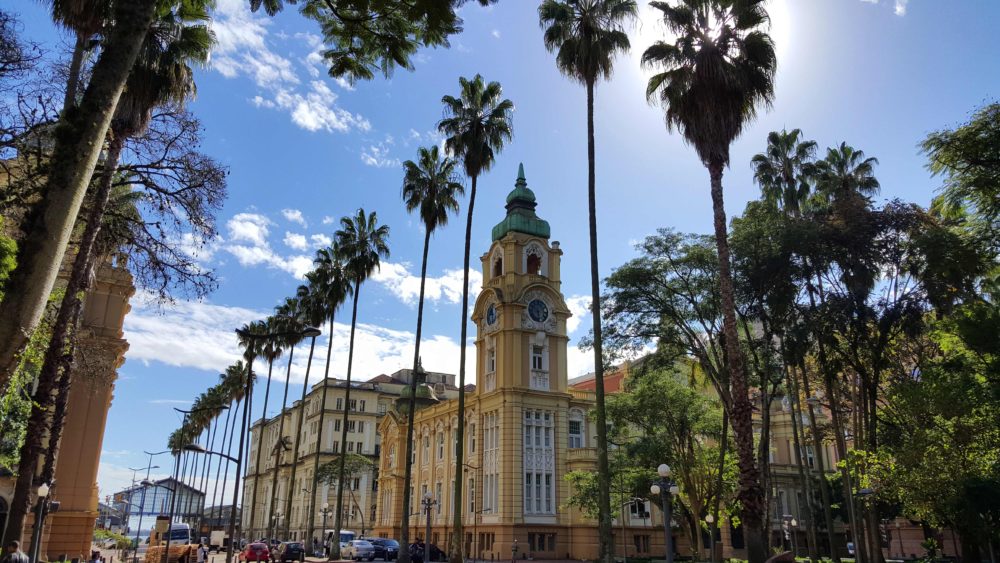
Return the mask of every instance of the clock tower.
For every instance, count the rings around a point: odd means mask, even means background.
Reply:
[[[492,245],[482,257],[483,287],[473,310],[472,319],[477,325],[477,390],[483,394],[502,389],[514,389],[565,393],[567,384],[566,355],[567,340],[566,320],[571,314],[560,291],[560,263],[562,252],[557,241],[549,242],[550,228],[548,222],[536,216],[536,195],[528,188],[522,164],[514,188],[506,198],[506,217],[492,229]]]

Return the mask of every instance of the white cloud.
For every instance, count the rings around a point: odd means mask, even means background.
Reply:
[[[360,157],[363,163],[368,166],[372,166],[381,168],[386,167],[398,167],[402,165],[400,159],[389,157],[389,151],[388,144],[384,142],[379,143],[368,146],[362,149]]]
[[[330,216],[324,216],[322,220],[322,224],[326,225],[333,224],[336,220],[334,217]]]
[[[308,226],[306,221],[301,210],[295,209],[283,209],[281,212],[283,216],[287,221],[298,224],[305,228]]]
[[[371,127],[366,119],[340,107],[337,98],[323,82],[312,80],[304,87],[291,59],[273,50],[268,31],[271,20],[262,14],[252,14],[243,0],[218,0],[211,25],[217,39],[210,65],[226,78],[247,77],[262,91],[248,100],[257,108],[276,109],[286,111],[297,126],[310,131],[344,132],[354,129],[366,131]],[[304,60],[306,71],[315,80],[322,75],[323,62],[320,51],[323,47],[320,37],[310,33],[297,33],[295,37],[303,40],[313,50]]]
[[[895,0],[894,12],[898,16],[903,16],[906,14],[907,6],[909,0]]]
[[[493,29],[491,33],[491,34],[494,38],[499,39],[501,36],[501,34],[499,30],[495,29]]]
[[[420,276],[411,273],[407,264],[383,262],[379,271],[372,276],[373,280],[383,285],[401,301],[408,305],[416,305],[419,299]],[[433,303],[443,302],[453,304],[461,303],[463,270],[459,269],[447,270],[439,277],[428,276],[425,285],[425,301]],[[470,303],[474,300],[482,283],[482,274],[477,270],[470,270]]]
[[[143,300],[137,300],[125,322],[125,334],[130,344],[126,359],[146,363],[157,362],[171,366],[204,370],[210,379],[241,357],[234,330],[245,323],[265,317],[265,312],[200,302],[179,301],[170,306],[159,309]],[[355,353],[351,378],[359,381],[411,366],[415,339],[414,333],[360,322],[355,337]],[[456,340],[444,335],[425,334],[420,345],[423,364],[428,370],[458,373],[459,346]],[[334,326],[331,377],[345,377],[351,324],[338,322]],[[323,327],[324,334],[317,339],[310,381],[317,381],[326,362],[327,327]],[[291,379],[298,384],[304,381],[307,367],[308,345],[306,341],[295,350]],[[471,345],[467,350],[467,381],[474,382],[475,348]]]
[[[574,334],[577,329],[581,324],[584,318],[590,318],[590,312],[591,296],[587,295],[577,295],[566,298],[566,302],[573,315],[567,319],[567,333],[570,335]],[[585,330],[589,327],[583,327]]]
[[[321,234],[314,234],[309,237],[314,247],[321,248],[330,246],[332,243],[332,239],[329,235]]]
[[[255,245],[266,245],[269,232],[268,227],[273,223],[266,217],[262,215],[254,213],[239,213],[232,218],[226,223],[229,231],[229,237],[231,241],[244,241],[249,242]]]
[[[295,250],[304,251],[309,247],[306,237],[304,235],[296,233],[286,232],[283,241],[286,246]]]
[[[228,242],[222,247],[229,253],[234,256],[241,265],[247,267],[263,265],[269,268],[284,270],[299,279],[304,278],[305,274],[312,269],[312,259],[305,255],[281,256],[272,249],[269,242],[269,226],[273,225],[272,221],[263,215],[255,213],[241,213],[236,215],[227,222],[228,234]],[[292,246],[300,241],[288,237],[293,233],[286,233],[285,244],[296,250],[306,250],[308,247],[302,234],[302,248]]]

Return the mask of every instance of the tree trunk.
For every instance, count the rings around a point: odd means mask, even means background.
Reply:
[[[39,377],[58,378],[59,382],[55,398],[52,421],[48,430],[49,438],[44,466],[41,475],[41,482],[51,482],[53,476],[66,415],[68,397],[75,374],[74,365],[78,331],[86,293],[90,288],[100,257],[97,251],[97,240],[100,235],[104,215],[108,205],[113,182],[113,176],[117,169],[124,143],[124,137],[117,132],[113,132],[99,182],[73,264],[65,294],[59,309],[53,331]],[[44,432],[44,429],[28,429],[34,431]]]
[[[795,453],[795,460],[800,479],[804,485],[806,515],[808,519],[807,536],[807,550],[809,558],[813,561],[818,561],[818,551],[816,529],[816,519],[813,511],[812,500],[813,500],[811,478],[807,473],[803,459],[804,455],[801,435],[800,431],[801,415],[799,408],[799,395],[793,371],[788,363],[783,336],[781,340],[782,358],[782,365],[784,369],[788,386]]]
[[[249,530],[253,533],[254,529],[254,516],[257,511],[257,499],[263,447],[264,437],[266,425],[266,415],[269,398],[269,393],[272,377],[274,356],[269,358],[268,371],[268,376],[266,384],[264,402],[261,413],[261,425],[254,470],[254,481],[249,510],[250,514]]]
[[[803,361],[800,366],[802,374],[803,390],[807,398],[807,411],[809,419],[811,434],[819,476],[819,481],[830,552],[830,556],[835,563],[840,563],[840,558],[838,550],[831,506],[831,497],[826,476],[825,458],[824,454],[825,450],[817,425],[814,407],[809,401],[812,396],[807,372]]]
[[[267,525],[269,530],[273,530],[268,533],[273,536],[277,536],[277,525],[274,519],[275,506],[277,501],[277,488],[281,457],[284,448],[283,435],[285,413],[287,402],[290,379],[290,372],[293,360],[294,350],[294,346],[290,346],[288,362],[286,370],[286,377],[283,395],[282,408],[279,415],[279,421],[278,436],[274,453],[275,458],[269,504]]]
[[[216,504],[217,494],[218,492],[222,466],[224,459],[220,456],[216,456],[219,458],[216,470],[215,481],[213,487],[213,494],[210,507],[214,507],[219,506],[218,517],[221,521],[221,507],[222,503],[220,498],[218,506]],[[232,408],[226,408],[226,419],[223,425],[223,433],[220,447],[228,453],[229,449],[227,445],[226,439],[229,434],[230,419],[232,416]],[[229,441],[231,445],[231,437]],[[230,401],[230,407],[232,406]]]
[[[291,522],[290,516],[292,507],[293,497],[301,491],[294,490],[299,457],[302,430],[307,411],[306,399],[309,386],[309,378],[315,343],[315,337],[311,337],[310,350],[300,403],[300,410],[296,432],[293,442],[291,473],[289,481],[289,489],[286,500],[284,538],[290,538],[289,530]],[[349,401],[350,383],[350,361],[349,363],[347,379],[345,406],[345,437],[346,435],[346,425],[347,405]],[[355,305],[357,302],[357,290],[355,296]]]
[[[212,456],[206,456],[206,458],[199,488],[203,493],[201,510],[199,516],[198,524],[199,536],[202,532],[201,531],[204,524],[204,518],[206,509],[207,491],[208,478],[210,474],[211,466]],[[218,438],[218,424],[221,412],[213,418],[212,425],[209,432],[208,447],[209,451],[217,451],[214,447],[215,443]]]
[[[741,504],[741,518],[744,528],[749,563],[763,563],[767,557],[763,536],[764,529],[763,496],[759,471],[754,456],[752,409],[737,332],[734,291],[730,263],[726,215],[724,206],[722,180],[723,166],[722,162],[712,162],[709,167],[714,217],[714,227],[719,263],[719,282],[723,319],[723,328],[733,400],[731,419],[739,464],[739,487],[737,497]]]
[[[588,81],[586,86],[587,94],[588,168],[588,200],[591,292],[592,296],[591,309],[593,325],[593,343],[595,367],[595,405],[597,440],[598,474],[598,496],[597,500],[599,549],[598,559],[603,563],[614,563],[612,518],[610,500],[610,473],[607,444],[608,440],[605,399],[602,328],[601,321],[600,280],[597,241],[595,150],[594,115],[594,81]]]
[[[87,49],[87,44],[89,37],[83,35],[78,31],[75,36],[74,48],[72,54],[69,68],[63,107],[63,113],[75,107],[84,55]]]
[[[78,213],[88,187],[114,112],[123,88],[151,22],[156,4],[156,0],[131,0],[120,2],[116,11],[116,23],[94,68],[90,82],[79,107],[63,116],[54,134],[55,141],[51,170],[46,183],[45,195],[18,253],[18,265],[8,281],[6,298],[0,304],[0,389],[5,389],[15,366],[17,356],[38,324],[56,280]]]
[[[398,555],[398,563],[409,563],[409,517],[411,508],[409,491],[412,484],[412,462],[413,439],[416,403],[417,370],[420,365],[420,348],[422,333],[423,310],[427,264],[429,250],[430,230],[425,228],[425,237],[422,257],[420,293],[418,299],[418,310],[413,369],[410,380],[407,418],[408,422],[403,493],[403,512],[401,520],[401,540]],[[471,182],[470,202],[465,245],[465,288],[463,292],[463,309],[462,338],[459,373],[460,379],[464,380],[465,334],[466,329],[468,272],[471,222],[477,183],[477,177],[473,176]],[[464,405],[464,391],[462,382],[459,386],[459,428],[462,428],[463,421],[462,412]],[[460,474],[456,465],[456,475]],[[429,542],[429,537],[424,540]]]
[[[360,291],[361,279],[357,278],[354,283],[354,288],[351,329],[349,343],[349,352],[346,379],[344,405],[342,420],[342,428],[339,458],[335,525],[338,535],[342,525],[344,480],[346,459],[345,454],[346,450],[348,418],[350,410],[350,396],[353,358],[358,302]],[[334,539],[331,554],[331,559],[340,559],[340,545],[339,537]],[[291,506],[290,501],[288,505],[289,513]],[[293,477],[294,475],[295,467],[293,463]],[[288,536],[286,524],[286,538]]]
[[[327,380],[329,377],[329,372],[332,354],[332,346],[335,321],[335,309],[330,314],[329,322],[328,345],[326,364],[324,372],[323,389],[321,396],[321,402],[320,415],[318,423],[316,446],[316,453],[313,466],[314,483],[319,468],[322,449],[322,445],[323,427],[325,419],[325,413],[327,401]],[[311,496],[310,510],[309,514],[308,529],[309,538],[313,537],[315,525],[316,505],[316,491],[314,490]],[[339,304],[329,304],[334,305],[339,306]]]
[[[712,539],[712,549],[714,549],[716,535],[714,530],[718,530],[721,525],[721,521],[719,516],[723,486],[724,482],[725,460],[728,448],[729,418],[727,409],[723,409],[722,416],[722,430],[720,435],[719,456],[716,481],[715,492],[712,509],[713,521],[710,532],[710,536]]]
[[[474,177],[468,208],[465,240],[463,270],[463,287],[461,327],[460,331],[461,345],[460,352],[458,414],[456,438],[456,461],[453,512],[453,544],[450,550],[450,563],[463,563],[464,534],[463,519],[462,487],[464,481],[465,437],[465,370],[468,322],[470,254],[476,184]],[[423,285],[422,281],[421,292],[422,297]]]

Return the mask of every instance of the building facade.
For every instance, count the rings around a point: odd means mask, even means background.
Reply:
[[[377,428],[379,422],[392,408],[402,389],[408,387],[412,371],[405,368],[390,375],[381,375],[362,383],[352,383],[349,401],[346,396],[346,381],[329,378],[313,385],[303,401],[297,401],[281,415],[256,421],[251,428],[251,444],[244,484],[242,523],[245,538],[273,537],[297,540],[322,537],[322,530],[334,527],[337,483],[316,483],[314,478],[318,467],[335,459],[338,452],[358,454],[371,460],[372,469],[345,478],[343,528],[353,530],[362,535],[371,531],[375,515],[375,486],[381,443]],[[433,373],[428,375],[445,396],[457,396],[453,374]],[[347,441],[342,442],[345,409],[347,413]],[[324,503],[328,506],[324,525]],[[326,394],[325,408],[323,404],[324,387]],[[301,431],[295,439],[301,422]]]
[[[154,527],[158,516],[168,516],[173,508],[175,522],[187,523],[196,531],[201,522],[205,504],[205,493],[172,478],[165,478],[146,485],[141,484],[125,489],[113,495],[113,507],[124,521],[124,530],[126,534],[134,537],[138,532],[140,539],[147,538]],[[173,505],[175,490],[177,495],[176,505]]]
[[[379,425],[385,454],[380,461],[376,535],[399,538],[404,493],[410,495],[412,511],[420,511],[421,501],[429,493],[434,504],[430,511],[431,537],[426,539],[443,548],[454,539],[464,542],[465,553],[475,558],[493,558],[594,559],[598,546],[596,522],[565,503],[570,496],[569,484],[562,477],[572,470],[596,470],[595,431],[586,414],[594,405],[593,391],[569,387],[567,379],[567,319],[572,315],[561,292],[560,262],[563,254],[558,241],[550,241],[550,225],[535,214],[536,200],[525,179],[522,168],[506,203],[506,217],[492,229],[492,245],[481,258],[483,284],[471,315],[476,327],[476,387],[467,398],[465,408],[466,439],[464,460],[455,459],[458,401],[445,400],[415,412],[412,489],[404,491],[407,419],[394,410]],[[661,521],[642,512],[626,522],[626,535],[644,534],[647,547]],[[410,539],[424,538],[427,514],[410,517]],[[453,539],[451,527],[455,510],[462,511],[464,535]],[[463,489],[461,507],[453,499],[454,480],[460,480]]]

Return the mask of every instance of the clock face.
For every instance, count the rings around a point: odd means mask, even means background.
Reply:
[[[488,325],[492,325],[496,323],[497,319],[497,312],[495,306],[491,304],[488,308],[486,312],[486,321]]]
[[[530,302],[528,306],[528,311],[530,318],[536,322],[544,322],[549,317],[549,312],[545,303],[539,299],[535,299]]]

